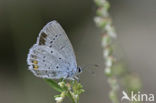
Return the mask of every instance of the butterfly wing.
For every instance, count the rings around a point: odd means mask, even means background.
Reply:
[[[54,20],[54,21],[49,22],[46,26],[45,25],[41,31],[40,30],[39,36],[37,40],[37,44],[40,45],[45,45],[49,47],[49,48],[53,48],[65,57],[63,58],[66,58],[66,61],[70,62],[70,65],[76,67],[77,67],[76,59],[73,48],[70,41],[67,36],[65,32],[61,26],[58,22]]]
[[[64,78],[68,76],[69,76],[69,72],[76,72],[76,66],[77,68],[76,60],[72,46],[66,34],[60,24],[55,21],[53,21],[49,23],[40,31],[39,36],[37,40],[37,43],[30,49],[27,60],[29,67],[29,68],[36,76],[44,78],[50,78],[55,79]]]
[[[55,50],[51,48],[44,46],[42,46],[35,44],[30,50],[28,55],[27,62],[29,66],[29,70],[31,70],[37,77],[48,78],[56,79],[63,78],[67,77],[68,73],[67,68],[69,68],[69,64],[65,61],[64,57],[61,55]],[[56,56],[57,54],[57,58]]]

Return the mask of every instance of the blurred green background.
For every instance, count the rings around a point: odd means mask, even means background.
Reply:
[[[80,103],[105,103],[110,102],[108,96],[109,87],[107,83],[107,78],[103,72],[104,64],[101,45],[101,33],[99,29],[95,25],[93,19],[95,15],[96,7],[92,0],[0,0],[0,70],[1,68],[0,77],[0,103],[54,103],[53,95],[57,94],[57,92],[53,91],[43,80],[34,76],[27,68],[26,60],[29,49],[35,42],[39,32],[46,23],[52,20],[56,20],[62,25],[69,37],[73,45],[77,58],[78,64],[82,66],[90,64],[98,64],[100,69],[95,72],[96,76],[92,76],[87,72],[82,73],[80,79],[84,87],[85,91],[80,97]],[[118,35],[117,45],[119,45],[119,56],[123,57],[128,66],[129,71],[136,73],[139,75],[143,83],[143,92],[156,94],[156,81],[155,83],[156,74],[155,76],[156,70],[155,68],[156,58],[155,54],[156,50],[156,19],[156,0],[109,0],[111,4],[111,9],[110,13]]]

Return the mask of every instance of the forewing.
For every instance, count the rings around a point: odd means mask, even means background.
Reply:
[[[69,40],[65,32],[61,26],[57,21],[52,21],[50,22],[46,25],[45,25],[41,31],[40,30],[39,36],[37,40],[37,44],[40,45],[49,46],[47,47],[52,48],[59,52],[59,54],[63,55],[63,56],[68,63],[70,63],[70,66],[74,68],[71,69],[75,69],[77,66],[76,59],[73,48],[70,41]]]

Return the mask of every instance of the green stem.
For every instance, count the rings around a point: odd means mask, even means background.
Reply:
[[[73,81],[69,82],[69,83],[63,80],[59,80],[62,81],[58,83],[53,80],[49,79],[45,79],[45,80],[50,86],[51,87],[55,90],[59,92],[61,92],[61,94],[60,95],[56,95],[55,98],[59,97],[63,98],[61,100],[62,102],[65,96],[66,96],[71,99],[72,103],[79,103],[79,95],[83,92],[85,91],[82,89],[82,85],[76,81]]]
[[[58,83],[51,79],[44,79],[50,86],[51,87],[55,90],[59,92],[63,92],[63,90],[58,84]]]

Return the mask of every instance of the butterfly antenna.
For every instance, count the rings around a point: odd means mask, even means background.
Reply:
[[[98,68],[100,66],[97,64],[90,64],[83,66],[82,69],[85,69],[91,67]]]
[[[95,69],[98,69],[99,67],[99,65],[97,64],[90,64],[86,65],[82,67],[83,71],[89,72],[89,74],[95,75]],[[91,69],[88,69],[89,68]]]

